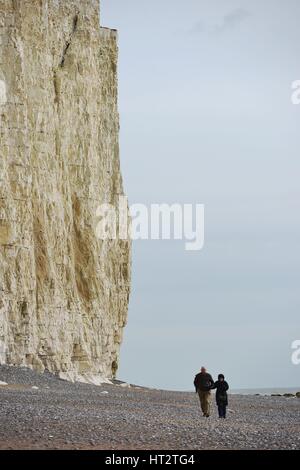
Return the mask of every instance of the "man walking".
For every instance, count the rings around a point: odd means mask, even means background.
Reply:
[[[201,409],[203,413],[203,416],[208,417],[210,416],[211,396],[211,390],[214,385],[214,382],[211,375],[207,372],[205,367],[201,367],[201,371],[195,376],[194,383],[195,389],[199,396],[200,401]]]

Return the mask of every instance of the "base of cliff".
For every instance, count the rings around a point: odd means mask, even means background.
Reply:
[[[230,395],[227,420],[218,419],[214,402],[212,416],[208,419],[201,416],[198,399],[196,393],[158,390],[131,385],[118,381],[112,384],[104,384],[100,386],[64,381],[49,373],[39,374],[29,369],[4,366],[0,366],[0,449],[163,449],[167,450],[178,449],[300,449],[300,400],[296,398]]]

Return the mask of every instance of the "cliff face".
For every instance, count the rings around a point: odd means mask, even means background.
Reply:
[[[99,26],[99,0],[0,0],[0,295],[0,362],[18,365],[26,365],[42,371],[46,368],[70,379],[80,378],[96,381],[98,377],[113,377],[116,372],[123,327],[126,323],[130,277],[130,242],[111,240],[101,241],[96,237],[97,208],[102,202],[116,203],[123,190],[119,164],[117,92],[117,32]]]

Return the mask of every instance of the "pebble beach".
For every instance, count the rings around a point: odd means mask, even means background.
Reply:
[[[190,392],[180,392],[152,389],[127,384],[119,382],[98,386],[64,381],[49,373],[39,374],[29,369],[4,366],[0,366],[0,449],[86,449],[127,450],[152,449],[176,450],[233,449],[300,449],[300,398],[277,396],[230,395],[227,420],[219,420],[214,400],[212,406],[212,415],[208,418],[202,417],[197,394]]]

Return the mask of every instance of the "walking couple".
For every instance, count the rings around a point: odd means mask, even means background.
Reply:
[[[227,391],[229,387],[228,383],[226,382],[223,374],[218,374],[218,380],[214,382],[211,375],[207,372],[205,367],[201,367],[201,372],[196,375],[194,381],[194,385],[197,393],[198,393],[200,401],[201,409],[203,413],[203,416],[208,417],[210,416],[211,399],[211,390],[216,388],[216,401],[218,408],[219,418],[226,418],[226,408],[228,404],[228,400]]]

